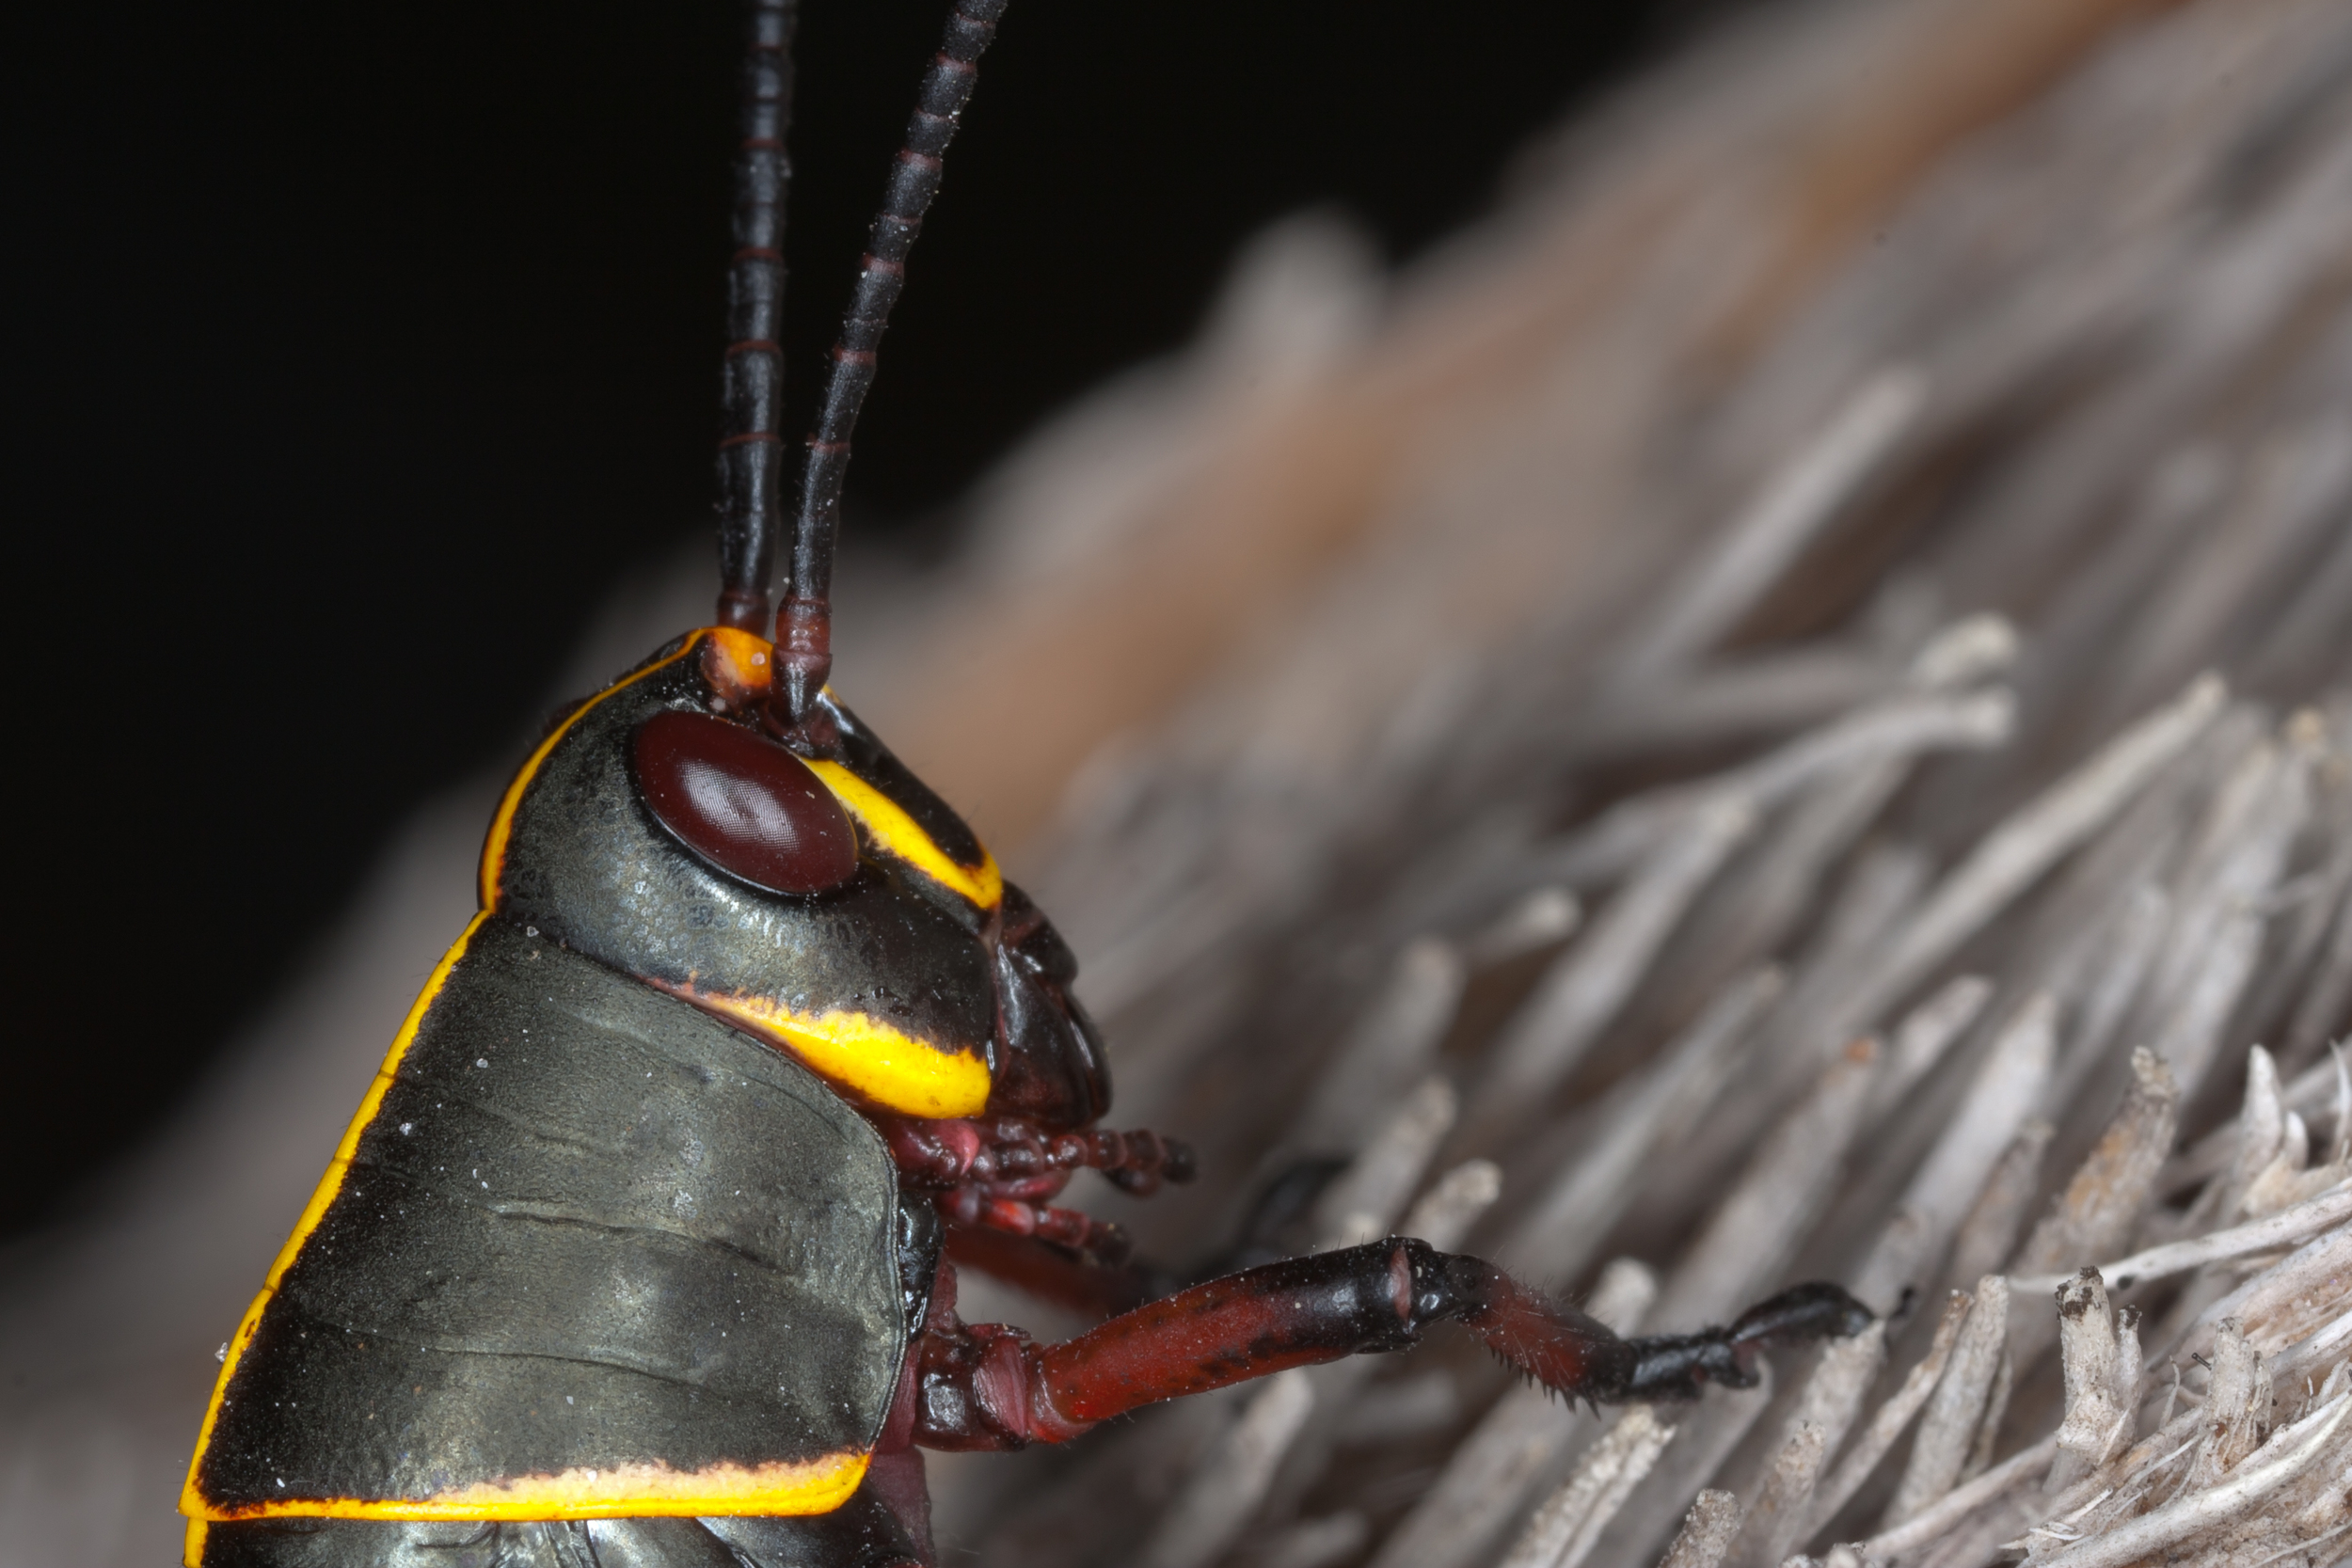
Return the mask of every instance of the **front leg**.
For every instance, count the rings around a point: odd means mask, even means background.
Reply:
[[[1112,1266],[1096,1256],[1057,1246],[1033,1235],[1024,1236],[993,1227],[962,1225],[950,1220],[945,1227],[946,1256],[950,1262],[993,1277],[1030,1297],[1079,1314],[1099,1323],[1133,1309],[1176,1287],[1177,1282],[1134,1261]]]
[[[1435,1322],[1459,1322],[1509,1364],[1565,1396],[1597,1402],[1693,1397],[1708,1381],[1741,1387],[1755,1382],[1756,1355],[1774,1345],[1859,1333],[1872,1315],[1835,1285],[1802,1285],[1751,1310],[1725,1329],[1628,1340],[1575,1309],[1556,1306],[1480,1259],[1439,1253],[1415,1239],[1391,1240],[1265,1265],[1207,1282],[1120,1316],[1071,1340],[1042,1348],[1004,1325],[963,1325],[954,1319],[952,1283],[945,1279],[921,1343],[916,1442],[938,1448],[1007,1448],[1068,1439],[1099,1421],[1165,1400],[1356,1354],[1406,1349]]]
[[[874,1118],[907,1184],[935,1192],[942,1217],[966,1229],[988,1228],[1025,1240],[1034,1238],[1116,1271],[1125,1262],[1130,1247],[1125,1234],[1115,1224],[1049,1203],[1077,1169],[1096,1169],[1131,1196],[1151,1196],[1164,1182],[1187,1183],[1196,1172],[1189,1148],[1143,1129],[1123,1133],[1104,1129],[1047,1133],[1022,1117],[936,1119],[881,1117]]]

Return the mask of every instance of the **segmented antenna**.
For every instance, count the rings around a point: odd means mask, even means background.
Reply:
[[[797,24],[798,0],[751,0],[740,101],[741,139],[735,160],[734,252],[728,273],[727,336],[722,380],[722,435],[717,454],[722,587],[716,610],[719,624],[758,633],[768,629],[783,460],[780,434],[782,363],[777,340],[785,280],[783,229],[790,166],[786,147],[792,96],[791,40]]]
[[[846,313],[803,467],[800,511],[793,536],[788,592],[777,616],[776,633],[786,722],[798,725],[806,716],[831,671],[829,591],[841,491],[857,415],[875,373],[879,344],[904,277],[904,265],[940,182],[943,158],[977,77],[977,61],[991,40],[1008,0],[958,0],[945,29],[943,44],[927,72],[881,211],[875,218],[850,308]]]

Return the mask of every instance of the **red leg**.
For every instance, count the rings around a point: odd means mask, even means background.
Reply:
[[[979,1271],[1038,1298],[1103,1320],[1133,1309],[1150,1299],[1153,1291],[1146,1271],[1133,1264],[1113,1267],[1037,1239],[993,1228],[951,1222],[946,1227],[946,1253],[950,1262]]]
[[[1565,1395],[1597,1401],[1694,1397],[1708,1381],[1741,1387],[1755,1382],[1756,1355],[1776,1344],[1857,1333],[1872,1316],[1835,1285],[1800,1286],[1751,1310],[1726,1329],[1629,1340],[1573,1309],[1554,1306],[1481,1259],[1438,1253],[1418,1240],[1391,1240],[1267,1265],[1204,1283],[1122,1315],[1070,1341],[1041,1348],[1003,1325],[962,1325],[954,1319],[952,1283],[946,1280],[922,1342],[916,1442],[936,1448],[1000,1448],[1067,1439],[1096,1422],[1154,1402],[1353,1354],[1407,1349],[1433,1322],[1459,1321],[1508,1363]]]
[[[1127,1259],[1130,1242],[1119,1226],[1047,1203],[1079,1168],[1095,1168],[1131,1196],[1149,1196],[1165,1181],[1186,1182],[1194,1176],[1194,1160],[1187,1147],[1145,1130],[1124,1133],[1100,1129],[1048,1134],[1020,1117],[941,1120],[883,1117],[875,1118],[907,1183],[938,1191],[942,1214],[961,1227],[992,1228],[1023,1238],[1034,1238],[1083,1254],[1096,1264],[1116,1268]]]
[[[946,1188],[973,1183],[998,1189],[1011,1196],[1019,1185],[1088,1168],[1099,1171],[1133,1196],[1149,1196],[1165,1181],[1182,1184],[1194,1179],[1195,1162],[1189,1147],[1144,1129],[1123,1133],[1100,1128],[1048,1134],[1022,1117],[934,1120],[892,1117],[875,1117],[903,1174],[923,1184]]]

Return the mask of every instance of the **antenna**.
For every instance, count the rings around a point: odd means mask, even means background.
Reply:
[[[782,453],[779,432],[782,377],[778,327],[786,277],[781,245],[790,166],[785,141],[790,119],[793,76],[789,48],[798,20],[798,0],[751,0],[740,98],[741,138],[734,163],[733,254],[728,270],[727,337],[722,377],[722,435],[717,452],[719,542],[722,583],[717,610],[718,624],[755,632],[767,630],[775,553]]]
[[[829,593],[841,493],[855,421],[875,373],[879,344],[904,278],[904,265],[941,180],[942,161],[977,77],[977,61],[991,40],[1008,0],[957,0],[939,51],[927,72],[881,210],[874,220],[855,288],[836,345],[803,467],[800,510],[792,540],[788,590],[775,624],[784,722],[794,727],[805,719],[832,667]]]

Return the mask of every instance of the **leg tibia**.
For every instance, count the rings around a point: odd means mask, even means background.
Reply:
[[[990,1227],[949,1223],[945,1229],[946,1254],[952,1262],[979,1272],[1016,1288],[1028,1296],[1085,1314],[1090,1321],[1101,1322],[1141,1306],[1168,1288],[1168,1283],[1135,1262],[1114,1267],[1042,1241]]]

